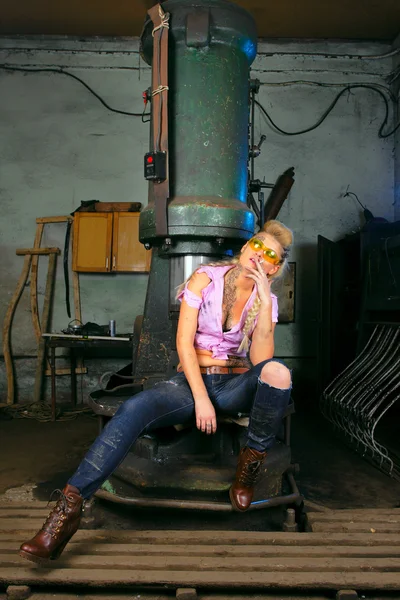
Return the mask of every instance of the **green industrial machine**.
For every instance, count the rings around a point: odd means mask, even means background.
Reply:
[[[254,232],[254,215],[246,203],[248,184],[250,86],[249,69],[256,55],[257,40],[255,24],[248,12],[226,0],[203,0],[192,2],[181,0],[169,0],[162,5],[168,20],[168,90],[163,93],[163,101],[168,107],[168,174],[169,193],[163,215],[157,205],[157,186],[165,184],[149,181],[149,201],[140,218],[140,241],[154,249],[141,337],[134,356],[135,378],[147,386],[173,372],[176,364],[174,327],[179,309],[174,298],[176,287],[201,263],[236,251]],[[147,63],[153,66],[153,89],[157,84],[157,75],[154,71],[153,56],[158,49],[152,36],[154,24],[150,16],[145,24],[141,40],[142,54]],[[153,124],[158,115],[153,96],[151,148],[157,151],[160,124]],[[164,231],[160,233],[157,220],[166,219]]]
[[[168,97],[169,173],[170,192],[168,202],[168,236],[172,242],[169,253],[184,254],[193,252],[192,242],[196,242],[195,250],[208,254],[221,254],[221,248],[230,249],[241,240],[246,241],[254,232],[254,216],[246,205],[248,179],[247,172],[249,140],[249,69],[256,55],[256,29],[252,17],[240,7],[225,0],[205,0],[190,2],[183,0],[169,0],[162,5],[169,14]],[[140,223],[140,240],[157,246],[164,241],[157,236],[155,224],[154,183],[149,184],[149,205],[142,211]],[[149,19],[145,24],[142,36],[142,54],[147,63],[151,65],[153,56],[153,22]]]

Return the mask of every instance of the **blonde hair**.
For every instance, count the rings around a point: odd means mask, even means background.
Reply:
[[[269,220],[264,225],[259,232],[265,233],[272,236],[280,245],[282,249],[281,260],[279,264],[279,269],[269,277],[275,280],[281,277],[287,268],[288,264],[287,260],[290,248],[293,242],[293,235],[292,231],[280,222],[276,220]],[[252,330],[254,322],[259,312],[260,306],[260,299],[258,293],[253,304],[247,315],[242,331],[244,336],[238,350],[240,352],[249,350],[250,342],[249,334]],[[205,266],[224,266],[239,263],[239,256],[235,256],[230,259],[224,259],[220,261],[210,262]],[[177,295],[180,294],[193,274],[177,288]]]
[[[264,225],[260,231],[272,236],[279,243],[282,248],[281,260],[278,271],[271,275],[270,278],[276,280],[282,276],[287,268],[288,264],[287,258],[289,253],[290,248],[293,242],[293,235],[292,231],[280,222],[276,220],[269,220]],[[259,312],[260,306],[260,299],[258,293],[253,304],[247,315],[243,328],[243,338],[237,352],[249,351],[250,341],[249,335],[252,330],[254,322]]]

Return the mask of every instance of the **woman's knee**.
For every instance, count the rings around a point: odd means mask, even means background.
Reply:
[[[261,371],[260,378],[262,382],[267,383],[271,386],[280,389],[288,389],[291,385],[291,374],[289,369],[285,365],[280,362],[276,361],[270,361],[263,366]]]

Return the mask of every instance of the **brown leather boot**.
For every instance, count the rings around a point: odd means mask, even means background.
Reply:
[[[239,457],[235,481],[229,491],[230,500],[235,511],[246,511],[249,507],[252,501],[254,490],[254,486],[260,471],[261,466],[266,455],[266,452],[260,452],[254,449],[245,446],[240,452]]]
[[[51,511],[47,519],[37,534],[29,541],[21,545],[20,550],[20,556],[37,563],[47,562],[49,560],[56,560],[61,554],[68,542],[77,530],[80,523],[83,503],[83,499],[76,487],[67,484],[63,490],[55,490],[60,493],[60,497],[56,505]]]

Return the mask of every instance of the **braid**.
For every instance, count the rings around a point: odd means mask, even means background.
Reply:
[[[258,295],[257,295],[252,306],[247,315],[242,331],[244,336],[240,345],[237,352],[242,352],[243,350],[247,352],[249,350],[250,342],[249,335],[252,329],[252,327],[257,316],[260,308],[260,299]]]

